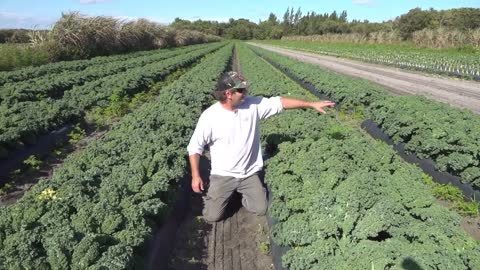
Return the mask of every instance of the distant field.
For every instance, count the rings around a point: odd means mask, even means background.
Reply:
[[[8,71],[23,67],[30,66],[36,66],[48,63],[48,58],[45,52],[32,48],[27,45],[23,44],[0,44],[0,71]]]
[[[393,45],[377,44],[327,43],[300,41],[288,41],[270,40],[268,41],[259,42],[288,48],[297,49],[320,54],[347,58],[374,63],[394,66],[401,68],[464,78],[469,79],[480,80],[480,51],[472,48],[464,49],[441,49],[421,48],[406,44]]]

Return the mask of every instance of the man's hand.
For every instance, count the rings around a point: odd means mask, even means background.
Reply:
[[[325,114],[326,113],[324,109],[322,108],[328,107],[333,108],[335,105],[335,103],[327,100],[321,100],[323,101],[311,102],[311,107],[316,110],[323,114]]]
[[[325,107],[329,107],[333,108],[335,105],[335,103],[327,100],[316,101],[312,102],[296,99],[284,97],[281,97],[281,102],[284,109],[291,109],[308,108],[312,108],[320,112],[320,113],[324,114],[326,113],[324,109]]]
[[[198,176],[199,177],[192,177],[192,187],[193,191],[197,193],[201,193],[204,189],[204,184],[202,178]]]

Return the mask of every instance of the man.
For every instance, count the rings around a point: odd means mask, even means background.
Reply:
[[[218,221],[222,218],[228,202],[233,192],[237,191],[242,194],[242,205],[249,211],[259,215],[265,215],[267,208],[266,191],[259,178],[258,173],[262,170],[263,164],[260,142],[259,127],[259,121],[279,113],[284,109],[311,108],[325,114],[324,107],[333,107],[335,103],[328,101],[309,102],[290,98],[280,97],[263,98],[247,96],[247,83],[241,75],[235,72],[226,72],[219,78],[217,90],[213,94],[218,101],[207,109],[201,115],[187,149],[189,154],[192,176],[192,189],[198,193],[204,191],[205,187],[199,172],[199,161],[206,145],[210,147],[211,165],[210,185],[204,200],[203,216],[207,221],[214,222]]]

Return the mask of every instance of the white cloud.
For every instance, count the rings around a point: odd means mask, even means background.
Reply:
[[[93,4],[105,2],[109,2],[111,0],[80,0],[78,1],[82,4]]]
[[[356,5],[373,6],[375,3],[375,1],[373,0],[352,0],[352,2],[355,6]]]
[[[7,12],[0,11],[0,28],[15,28],[38,29],[46,29],[51,27],[59,19],[57,18],[48,17],[42,16],[37,16],[26,14],[22,14]]]

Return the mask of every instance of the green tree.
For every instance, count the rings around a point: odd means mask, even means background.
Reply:
[[[283,31],[279,21],[276,15],[272,13],[271,13],[266,21],[260,21],[258,27],[254,32],[254,38],[259,39],[280,39],[282,36]]]
[[[179,18],[175,18],[174,22],[172,22],[170,26],[174,28],[179,29],[193,30],[201,32],[208,34],[220,36],[222,35],[222,31],[219,23],[215,21],[208,21],[198,20],[193,22],[186,20],[181,19]]]
[[[440,25],[449,28],[464,30],[480,28],[480,8],[461,8],[459,9],[454,9],[442,11],[439,11],[438,14]]]
[[[345,22],[346,24],[347,20],[347,11],[345,10],[343,11],[342,12],[339,18],[339,19],[341,22]]]
[[[290,10],[288,7],[287,9],[283,16],[282,29],[283,27],[283,35],[287,35],[291,33],[292,31],[292,26],[290,17],[291,18],[293,18],[293,15],[291,15]],[[293,9],[292,7],[292,11],[293,13]]]
[[[245,40],[252,39],[254,30],[258,27],[256,24],[246,19],[237,19],[239,20],[230,19],[228,25],[228,26],[225,30],[225,36],[226,38],[235,39]]]
[[[18,29],[13,32],[12,36],[9,37],[7,41],[10,43],[26,43],[30,42],[30,38],[28,34],[28,30],[20,29]]]
[[[396,24],[401,36],[404,40],[409,39],[412,37],[413,32],[427,28],[431,28],[434,24],[434,18],[433,13],[428,11],[424,11],[419,8],[415,8],[410,10],[407,14],[402,15],[396,20]]]
[[[338,20],[338,16],[336,12],[337,11],[333,11],[329,17],[330,18],[328,19],[335,20],[333,21]]]

